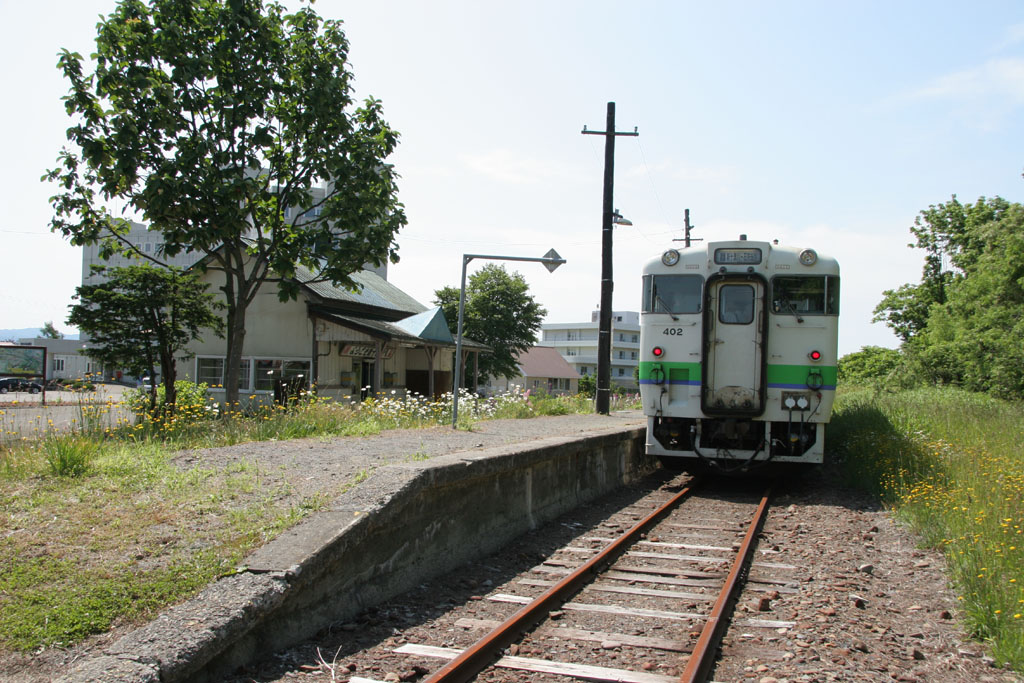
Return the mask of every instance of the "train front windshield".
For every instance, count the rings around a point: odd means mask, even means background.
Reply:
[[[815,315],[839,315],[839,276],[777,276],[772,279],[772,310],[777,313],[791,313]]]
[[[703,278],[698,275],[645,275],[643,279],[643,312],[650,313],[696,314],[701,312]]]

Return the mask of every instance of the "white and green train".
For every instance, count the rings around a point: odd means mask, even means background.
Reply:
[[[742,469],[770,461],[784,463],[819,463],[823,462],[825,425],[829,422],[836,387],[840,272],[838,262],[809,248],[786,247],[775,243],[748,241],[743,234],[737,239],[666,251],[644,266],[639,375],[644,411],[648,420],[647,449],[668,467],[684,468],[702,463],[727,470]]]

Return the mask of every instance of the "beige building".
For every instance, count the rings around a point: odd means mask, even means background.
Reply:
[[[239,384],[240,396],[268,403],[281,382],[303,387],[315,384],[318,394],[342,401],[357,400],[380,393],[401,396],[412,393],[434,396],[451,391],[455,343],[441,309],[427,308],[372,271],[365,270],[351,276],[359,287],[349,291],[318,280],[311,272],[300,267],[295,274],[301,293],[295,301],[280,302],[276,283],[264,283],[246,313],[246,331]],[[214,396],[223,395],[226,340],[211,336],[188,347],[194,357],[180,362],[180,374],[211,385]],[[210,291],[216,291],[222,274],[211,271],[201,276],[211,284]],[[487,348],[470,340],[464,340],[463,349],[471,355]]]
[[[370,266],[351,277],[359,286],[352,292],[317,280],[313,273],[300,267],[295,274],[301,292],[297,300],[280,302],[276,282],[264,283],[246,312],[246,333],[241,364],[240,396],[264,402],[272,399],[281,382],[297,386],[314,384],[319,394],[342,400],[358,400],[377,393],[439,395],[452,391],[455,342],[440,309],[429,309],[387,281],[387,263],[377,267]],[[223,395],[226,341],[211,334],[187,347],[191,356],[178,359],[178,377],[208,383],[215,398]],[[125,238],[144,254],[187,269],[205,258],[202,253],[186,251],[169,260],[164,253],[161,233],[134,221]],[[114,255],[108,260],[101,259],[98,245],[83,247],[82,284],[101,282],[105,277],[93,275],[92,265],[125,266],[146,261],[144,257]],[[475,355],[487,347],[464,338],[463,346],[468,376],[473,379]],[[220,295],[224,275],[213,270],[200,276],[210,284],[209,291]],[[286,207],[284,216],[301,222],[304,214]]]

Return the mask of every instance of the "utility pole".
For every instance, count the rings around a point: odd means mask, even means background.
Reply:
[[[691,239],[690,234],[693,226],[690,223],[690,210],[687,208],[684,213],[684,236],[683,240],[676,238],[671,241],[684,241],[684,246],[688,248],[691,244],[692,241],[703,241],[703,238],[695,238]]]
[[[598,413],[607,415],[610,411],[611,324],[613,281],[612,273],[613,219],[614,141],[616,136],[638,136],[637,128],[632,132],[615,132],[615,103],[610,101],[607,105],[606,131],[589,131],[585,125],[581,134],[600,135],[605,136],[604,186],[603,195],[602,248],[602,269],[598,350],[598,365],[596,399],[596,409]]]

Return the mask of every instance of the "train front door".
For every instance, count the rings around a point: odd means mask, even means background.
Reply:
[[[764,409],[765,394],[764,389],[765,376],[764,357],[766,328],[765,323],[766,283],[759,277],[720,277],[709,279],[706,291],[704,330],[702,411],[710,415],[760,415]]]

